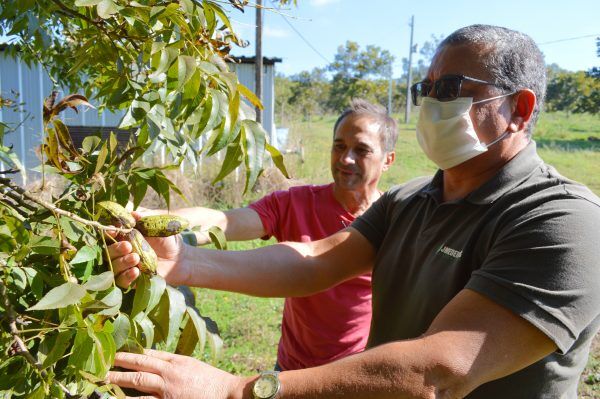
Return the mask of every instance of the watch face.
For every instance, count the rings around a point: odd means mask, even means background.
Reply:
[[[260,399],[267,399],[271,397],[276,394],[278,387],[278,381],[276,376],[272,375],[262,375],[255,383],[253,387],[253,391],[256,397]]]

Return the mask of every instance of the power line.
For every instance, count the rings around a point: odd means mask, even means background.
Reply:
[[[289,21],[283,14],[279,14],[283,19],[302,40],[318,55],[325,61],[329,64],[331,62],[323,55],[305,38]],[[270,0],[272,4],[276,7],[276,6],[273,0]]]
[[[551,41],[540,43],[538,43],[538,46],[549,44],[551,44],[561,42],[575,40],[592,37],[599,36],[600,36],[600,34],[590,34],[592,35],[587,35],[575,37],[568,38]]]

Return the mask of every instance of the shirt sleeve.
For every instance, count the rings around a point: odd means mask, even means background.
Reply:
[[[277,237],[281,237],[279,223],[281,214],[287,209],[290,201],[290,195],[289,191],[276,191],[247,206],[255,211],[256,211],[260,218],[266,233],[262,238],[266,240],[273,236]]]
[[[351,226],[357,230],[377,249],[381,246],[386,232],[388,228],[387,223],[389,219],[387,216],[389,205],[394,195],[395,190],[393,189],[387,192],[386,192],[365,211],[362,215],[355,219]]]
[[[498,235],[481,268],[473,272],[466,287],[482,294],[526,319],[553,340],[562,353],[568,351],[580,334],[600,313],[600,269],[598,262],[598,252],[600,248],[600,206],[583,199],[576,198],[562,199],[547,202],[513,219],[499,230]]]

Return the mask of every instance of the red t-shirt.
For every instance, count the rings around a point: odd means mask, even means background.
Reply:
[[[370,273],[344,282],[323,292],[306,297],[286,298],[284,308],[282,324],[282,334],[278,349],[278,364],[284,371],[321,365],[363,350],[367,342],[371,319],[371,277]],[[355,218],[343,208],[333,195],[333,184],[319,186],[301,186],[273,193],[248,206],[258,213],[268,236],[275,236],[278,241],[310,242],[327,237],[350,225]]]

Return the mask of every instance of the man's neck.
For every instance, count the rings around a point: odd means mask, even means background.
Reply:
[[[456,167],[444,171],[443,178],[443,202],[457,200],[463,198],[491,179],[515,156],[528,145],[526,141],[517,146],[501,147],[496,150],[501,152],[500,156],[494,156],[487,153],[472,159]]]
[[[360,215],[366,211],[374,201],[376,201],[381,195],[380,191],[378,190],[376,186],[367,188],[363,190],[346,190],[342,189],[334,183],[333,190],[334,198],[341,204],[343,208],[351,214],[356,217]]]

